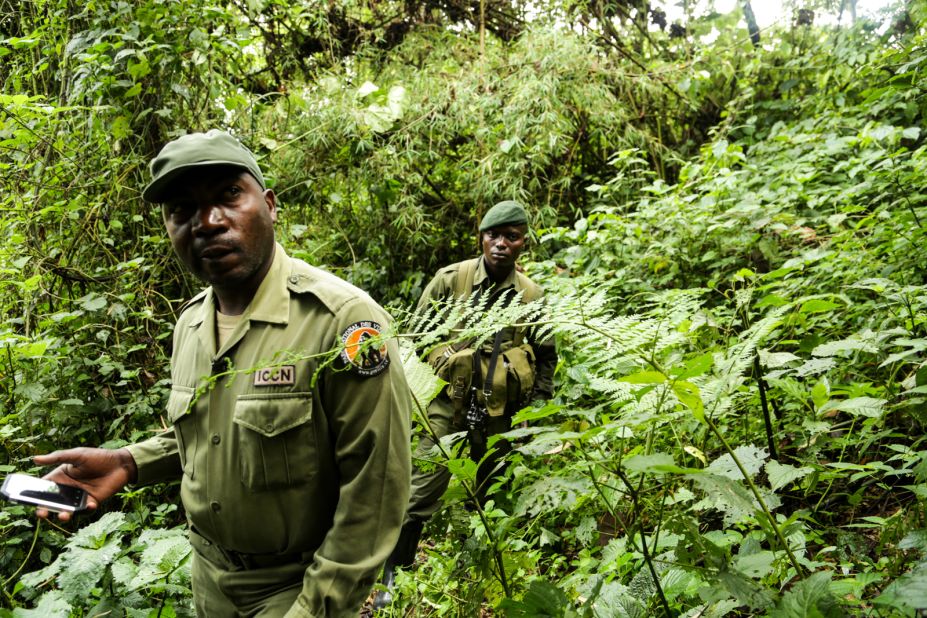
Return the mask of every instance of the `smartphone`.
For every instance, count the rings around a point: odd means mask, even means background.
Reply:
[[[0,490],[1,494],[10,501],[44,508],[50,511],[59,512],[74,512],[86,508],[87,493],[81,489],[21,473],[13,473],[6,477]]]

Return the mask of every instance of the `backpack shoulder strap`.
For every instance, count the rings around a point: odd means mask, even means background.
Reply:
[[[455,298],[468,298],[472,292],[473,283],[478,262],[480,258],[463,261],[460,265],[455,282]]]

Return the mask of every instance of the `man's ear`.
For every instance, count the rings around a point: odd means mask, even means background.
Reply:
[[[277,205],[276,198],[275,194],[272,189],[266,189],[263,194],[264,200],[267,205],[273,222],[276,223],[277,219]]]

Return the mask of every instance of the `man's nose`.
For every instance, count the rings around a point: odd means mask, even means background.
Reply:
[[[194,224],[194,231],[203,234],[207,234],[214,233],[218,230],[224,229],[226,222],[223,209],[220,206],[212,204],[204,204],[197,209]]]

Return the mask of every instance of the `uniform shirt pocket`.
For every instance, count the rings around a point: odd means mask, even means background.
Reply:
[[[196,425],[191,408],[195,392],[193,388],[175,385],[171,389],[167,405],[167,415],[174,428],[176,438],[178,442],[178,450],[182,466],[185,474],[192,479],[194,475],[195,450],[197,442]]]
[[[236,402],[233,418],[239,437],[239,461],[242,481],[246,487],[254,491],[270,490],[305,485],[313,476],[317,467],[317,454],[314,424],[312,422],[312,401],[310,392],[296,393],[252,394],[239,396]]]

